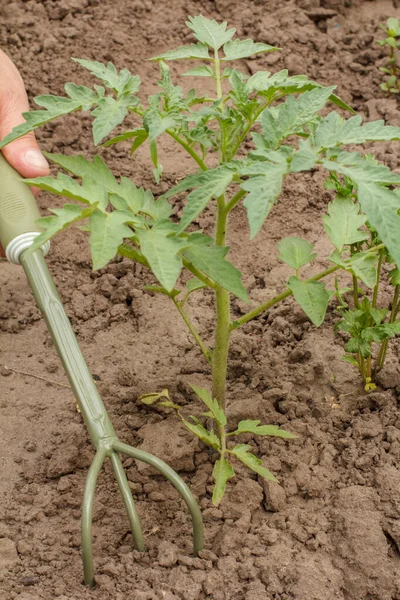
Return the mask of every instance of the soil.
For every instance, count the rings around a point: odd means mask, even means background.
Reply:
[[[352,366],[342,362],[343,341],[331,332],[336,313],[330,308],[325,326],[315,329],[291,300],[234,333],[229,374],[229,420],[233,425],[245,417],[282,425],[300,435],[296,441],[247,438],[282,484],[267,484],[240,467],[220,508],[211,506],[212,456],[180,426],[173,413],[141,406],[137,399],[141,393],[168,388],[175,401],[188,405],[187,412],[199,410],[188,383],[209,384],[210,372],[166,298],[146,294],[142,286],[153,281],[145,269],[120,260],[93,274],[85,234],[72,229],[54,240],[48,262],[85,355],[121,440],[156,453],[179,471],[199,499],[206,527],[206,548],[197,559],[192,557],[189,515],[175,492],[163,479],[129,459],[124,463],[145,533],[148,552],[134,552],[128,522],[108,463],[99,479],[94,517],[95,590],[83,587],[80,548],[80,507],[84,483],[93,449],[45,327],[20,268],[2,261],[0,268],[0,399],[2,468],[0,475],[0,598],[10,600],[400,600],[400,417],[397,398],[400,392],[399,341],[394,341],[377,391],[366,395]],[[144,93],[155,91],[156,67],[145,58],[190,40],[183,23],[188,15],[200,14],[229,21],[241,35],[279,46],[284,50],[241,64],[247,71],[290,69],[327,85],[338,84],[338,94],[369,120],[383,118],[390,124],[400,125],[397,99],[385,97],[379,88],[384,52],[375,42],[382,36],[378,23],[400,13],[392,1],[318,0],[173,0],[161,6],[156,0],[0,0],[0,46],[6,49],[22,72],[30,98],[41,93],[62,93],[64,82],[89,83],[89,78],[69,57],[74,56],[113,62],[142,76]],[[321,214],[330,199],[317,172],[293,176],[259,236],[249,245],[244,211],[238,209],[231,224],[232,259],[246,273],[244,282],[255,305],[283,289],[289,271],[276,259],[276,241],[287,235],[305,236],[317,246],[318,260],[313,270],[324,268],[330,249],[322,232]],[[70,154],[94,154],[88,116],[69,116],[38,134],[43,149]],[[135,181],[160,192],[154,185],[146,152],[140,150],[132,163],[123,146],[101,152],[117,175],[134,175]],[[161,191],[192,169],[192,164],[173,147],[161,150],[165,176]],[[189,304],[195,322],[207,340],[212,320],[212,297],[199,293]],[[399,144],[371,144],[370,151],[393,169],[399,169]],[[42,209],[57,205],[57,200],[44,193],[38,198]],[[234,300],[231,311],[238,316],[246,307]],[[207,215],[198,222],[207,231],[211,221]]]

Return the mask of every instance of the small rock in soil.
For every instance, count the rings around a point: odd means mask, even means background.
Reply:
[[[265,503],[267,510],[274,512],[280,512],[286,508],[286,495],[285,491],[281,485],[275,482],[263,480],[262,483],[265,495]]]
[[[163,567],[171,567],[177,563],[178,559],[178,548],[173,544],[167,541],[162,541],[158,548],[158,564]]]

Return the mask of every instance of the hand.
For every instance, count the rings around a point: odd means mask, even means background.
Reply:
[[[0,140],[4,138],[13,128],[24,121],[21,113],[30,111],[23,81],[16,67],[5,53],[0,50]],[[3,154],[9,163],[24,177],[34,177],[45,176],[49,174],[49,167],[47,161],[40,151],[34,135],[30,133],[6,146],[3,150]],[[4,254],[0,245],[0,256]]]

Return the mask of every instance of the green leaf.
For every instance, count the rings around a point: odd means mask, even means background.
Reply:
[[[374,254],[365,252],[361,254],[361,252],[354,255],[348,260],[346,262],[347,269],[352,271],[366,286],[372,289],[375,286],[377,278],[377,271],[376,266],[377,256]]]
[[[151,229],[136,232],[140,243],[141,251],[147,260],[153,273],[165,289],[169,292],[173,290],[182,267],[182,259],[177,253],[188,244],[171,235],[171,230],[165,229],[161,226],[155,226]]]
[[[247,211],[247,216],[250,227],[250,239],[254,238],[260,230],[271,209],[282,190],[283,179],[288,170],[288,164],[259,163],[264,172],[262,175],[251,177],[248,180],[241,184],[241,188],[249,193],[245,198],[243,203]],[[242,170],[242,175],[250,174],[251,168]]]
[[[140,77],[131,75],[128,69],[124,69],[118,73],[114,65],[110,62],[106,65],[99,62],[82,59],[73,58],[73,60],[79,64],[104,83],[105,86],[114,90],[118,94],[123,94],[127,93],[134,94],[139,90],[140,84]]]
[[[88,111],[92,105],[96,103],[99,97],[94,91],[87,87],[82,85],[76,85],[72,83],[67,83],[63,86],[67,94],[72,100],[80,103],[83,111]]]
[[[192,221],[198,217],[200,213],[204,210],[213,197],[217,197],[223,194],[233,178],[234,172],[230,169],[222,166],[202,173],[197,180],[197,189],[189,194],[187,198],[187,204],[184,209],[180,224],[179,231],[182,232],[189,226]]]
[[[104,148],[105,147],[134,138],[140,138],[145,137],[141,142],[142,144],[148,136],[148,132],[143,128],[137,128],[132,130],[128,130],[121,134],[114,137],[103,144]]]
[[[207,287],[206,284],[199,280],[198,278],[194,277],[187,281],[186,286],[188,293],[191,293],[200,289]]]
[[[25,183],[43,190],[72,199],[78,200],[87,204],[98,204],[99,208],[105,210],[108,204],[108,197],[107,192],[103,186],[90,178],[86,177],[81,186],[78,181],[62,173],[58,173],[56,178],[49,176],[39,178],[25,179]]]
[[[195,38],[202,43],[207,45],[215,51],[217,51],[232,38],[236,30],[232,29],[227,30],[227,23],[225,22],[219,24],[214,20],[207,19],[201,15],[194,17],[189,17],[189,21],[185,23],[194,33]]]
[[[46,98],[53,98],[53,101],[48,103],[48,110],[40,110],[22,113],[22,116],[25,120],[25,122],[18,125],[6,136],[0,141],[0,149],[6,146],[6,145],[45,124],[59,117],[80,109],[82,106],[81,101],[76,101],[61,97],[49,96]],[[34,99],[35,101],[45,96],[41,96]]]
[[[198,67],[195,67],[189,70],[182,74],[182,76],[208,77],[215,77],[214,71],[213,70],[210,66],[206,65],[202,65]]]
[[[216,507],[220,503],[224,495],[226,487],[227,482],[235,476],[235,472],[232,466],[229,461],[224,458],[216,461],[214,466],[212,475],[215,481],[215,486],[213,491],[212,502]]]
[[[195,267],[201,271],[222,287],[245,301],[248,301],[247,293],[241,281],[241,272],[225,259],[225,257],[229,251],[229,248],[216,246],[194,245],[184,251],[183,255]]]
[[[228,435],[238,435],[244,433],[252,433],[257,435],[261,435],[278,437],[286,439],[291,439],[299,437],[296,435],[281,429],[279,426],[271,425],[260,425],[260,420],[244,420],[239,422],[236,430]]]
[[[400,140],[400,127],[390,126],[385,125],[383,119],[362,124],[362,117],[357,115],[347,120],[343,119],[337,112],[332,112],[320,121],[314,135],[314,142],[317,149],[331,148],[336,146],[348,144],[361,144],[371,141],[379,141]]]
[[[256,54],[275,51],[280,49],[260,42],[255,42],[251,39],[240,40],[236,39],[237,40],[232,40],[225,43],[223,49],[225,57],[220,60],[225,61],[230,61],[249,57]]]
[[[177,297],[181,292],[180,290],[174,288],[171,292],[167,291],[166,289],[161,286],[153,285],[147,285],[142,287],[143,290],[168,296],[168,297],[173,298]]]
[[[93,129],[93,134],[94,144],[98,145],[104,138],[110,134],[113,129],[122,123],[128,113],[127,107],[130,102],[128,97],[123,96],[117,100],[110,96],[107,96],[99,100],[97,109],[92,111],[92,114],[95,118],[92,125]]]
[[[168,60],[190,59],[194,59],[211,60],[209,53],[208,47],[206,44],[198,43],[196,44],[191,44],[186,46],[182,46],[176,49],[167,51],[167,52],[157,56],[150,59],[151,61]]]
[[[152,405],[156,403],[163,398],[170,400],[168,389],[165,389],[158,393],[157,392],[144,394],[140,395],[138,399],[141,402],[147,405]]]
[[[87,208],[74,204],[66,204],[61,208],[50,209],[53,214],[54,215],[43,217],[37,220],[37,224],[44,230],[40,235],[36,237],[34,242],[31,247],[30,252],[38,249],[56,234],[69,226],[73,223],[88,217],[95,210],[95,206]]]
[[[322,165],[330,171],[335,171],[353,180],[357,184],[366,184],[375,183],[388,185],[395,184],[400,184],[400,175],[393,172],[386,166],[372,161],[368,156],[364,157],[357,153],[340,152],[335,161],[331,160],[323,160]]]
[[[217,399],[213,399],[211,395],[205,388],[201,388],[191,383],[190,386],[195,393],[202,401],[207,407],[210,411],[220,427],[225,427],[227,420],[224,411],[219,404]]]
[[[241,462],[268,481],[278,482],[275,476],[267,469],[262,465],[262,461],[257,457],[248,451],[252,446],[244,444],[239,444],[230,451],[230,453],[234,454]]]
[[[323,283],[319,282],[312,282],[300,281],[297,277],[291,276],[288,282],[289,287],[293,293],[294,297],[305,313],[310,319],[314,325],[319,326],[323,323],[330,296]]]
[[[379,235],[379,237],[385,245],[398,266],[400,267],[400,247],[399,243],[400,235],[400,218],[398,211],[400,208],[400,200],[398,195],[394,192],[377,185],[369,183],[364,183],[358,182],[358,197],[363,211],[367,215],[369,223],[375,228]]]
[[[388,273],[388,276],[392,285],[395,286],[400,285],[400,269],[396,267]]]
[[[301,238],[293,237],[286,237],[277,244],[279,252],[278,258],[297,271],[300,267],[310,263],[317,255],[313,253],[314,245]]]
[[[144,126],[149,135],[149,140],[150,142],[154,141],[157,137],[166,131],[167,129],[174,128],[176,124],[176,119],[172,116],[169,115],[165,116],[161,115],[156,109],[151,108],[144,114],[143,121]]]
[[[336,249],[341,252],[344,246],[354,244],[368,239],[368,232],[358,229],[367,222],[367,217],[359,212],[360,208],[358,204],[353,202],[351,198],[347,197],[338,196],[328,205],[328,214],[323,217],[324,226],[325,230]]]
[[[290,172],[299,172],[309,170],[314,167],[318,159],[318,155],[312,150],[308,148],[302,146],[302,139],[300,142],[300,149],[294,153],[293,157],[290,163]]]
[[[297,99],[290,95],[284,103],[275,108],[264,110],[261,117],[261,121],[265,138],[274,148],[278,147],[281,142],[289,136],[299,132],[303,126],[315,119],[317,114],[325,105],[329,99],[331,94],[335,87],[330,87],[326,88],[317,88],[302,94]]]
[[[88,177],[104,187],[108,192],[118,194],[120,189],[119,185],[114,176],[100,156],[95,155],[92,162],[91,162],[81,155],[75,156],[65,156],[61,154],[57,154],[45,153],[45,156],[58,165],[78,177],[84,178]]]
[[[343,355],[341,358],[342,361],[345,362],[349,363],[358,368],[359,368],[359,365],[357,360],[352,356],[347,355]]]
[[[221,447],[220,441],[216,434],[212,430],[210,431],[207,430],[199,423],[194,424],[184,419],[183,421],[186,427],[194,434],[204,443],[208,445],[217,450],[219,450]]]
[[[90,242],[93,264],[93,269],[97,270],[103,267],[117,254],[118,248],[125,238],[129,238],[133,236],[133,232],[125,223],[130,221],[129,214],[116,211],[109,213],[105,213],[97,210],[90,216]]]

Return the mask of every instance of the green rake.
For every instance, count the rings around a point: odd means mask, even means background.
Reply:
[[[96,483],[106,457],[110,459],[128,516],[133,536],[135,548],[140,551],[146,550],[139,518],[120,457],[122,454],[151,465],[172,483],[187,505],[192,517],[194,554],[197,555],[204,545],[202,515],[198,504],[188,487],[175,471],[164,462],[153,455],[121,442],[115,431],[81,351],[44,258],[50,248],[48,243],[41,249],[34,252],[26,252],[41,229],[34,223],[40,215],[33,195],[28,187],[21,180],[20,176],[6,161],[0,151],[0,241],[10,262],[22,265],[38,306],[44,317],[47,326],[70,383],[96,452],[88,473],[84,491],[82,507],[82,552],[84,579],[85,585],[94,586],[94,576],[92,542],[92,525],[93,507]]]

